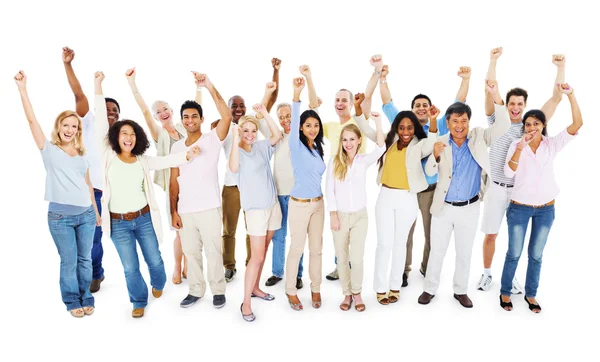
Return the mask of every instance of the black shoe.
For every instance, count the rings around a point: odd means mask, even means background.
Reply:
[[[532,312],[536,313],[540,313],[542,309],[540,305],[529,302],[529,301],[527,297],[528,296],[524,296],[524,298],[528,305],[528,307]]]
[[[226,301],[225,295],[214,295],[213,298],[213,306],[216,308],[221,308],[225,305]]]
[[[403,273],[403,275],[402,279],[403,279],[401,287],[405,287],[408,286],[408,275],[407,273]]]
[[[265,283],[266,286],[272,286],[276,284],[283,279],[278,277],[274,275],[270,277],[269,277]]]
[[[426,271],[423,271],[420,267],[419,271],[424,278],[426,275]]]
[[[237,273],[237,269],[226,269],[225,274],[225,279],[227,283],[231,282],[236,274]]]
[[[500,305],[503,309],[507,311],[511,311],[513,309],[513,305],[511,301],[507,302],[504,302],[502,299],[502,295],[500,295]],[[511,309],[506,309],[509,308]]]
[[[297,278],[296,285],[296,289],[302,289],[303,287],[303,282],[301,278]]]
[[[191,306],[201,298],[188,294],[180,303],[180,307],[185,308],[187,308]]]

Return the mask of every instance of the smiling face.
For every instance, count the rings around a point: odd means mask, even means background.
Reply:
[[[466,140],[469,129],[469,119],[467,114],[465,113],[459,116],[458,114],[454,113],[450,115],[447,121],[448,127],[453,139],[455,143],[462,143]]]
[[[203,121],[203,117],[201,117],[197,109],[193,108],[187,108],[182,111],[182,122],[185,128],[188,133],[195,133],[200,131],[200,126]]]
[[[403,118],[399,123],[397,132],[402,146],[404,147],[408,145],[411,141],[414,135],[415,131],[414,126],[410,118]]]
[[[280,124],[284,130],[285,134],[289,134],[290,130],[291,120],[291,110],[289,107],[285,106],[278,109],[277,112],[278,117]]]
[[[109,127],[119,120],[120,112],[119,114],[119,109],[116,103],[108,101],[107,103],[106,101],[107,118],[108,118]]]
[[[245,121],[247,122],[244,122],[240,129],[240,136],[241,142],[248,145],[252,145],[256,139],[257,135],[257,131],[258,131],[256,126],[253,122],[249,121]]]
[[[336,93],[335,102],[335,108],[336,112],[339,117],[344,117],[348,118],[351,116],[352,104],[352,99],[349,91],[341,90]]]
[[[118,141],[121,152],[126,152],[130,153],[134,148],[136,144],[136,135],[134,129],[130,125],[126,124],[121,127],[119,133]]]
[[[173,112],[171,108],[169,107],[167,103],[161,101],[157,101],[154,105],[153,107],[155,120],[160,121],[163,125],[167,124],[172,123]]]
[[[236,124],[237,124],[240,118],[246,114],[246,108],[243,97],[237,96],[233,96],[229,101],[229,106],[232,116],[232,121]]]
[[[428,121],[428,115],[429,109],[431,105],[427,99],[425,98],[417,98],[414,102],[414,107],[413,105],[412,111],[417,117],[417,118],[422,125],[425,125]]]
[[[525,120],[524,125],[524,127],[525,133],[531,136],[533,141],[534,140],[541,138],[544,127],[544,126],[543,122],[533,117],[529,117]]]
[[[74,140],[77,135],[79,128],[79,119],[74,116],[69,116],[62,120],[59,127],[57,132],[62,144],[69,144]]]
[[[306,120],[301,126],[300,130],[306,138],[313,142],[319,134],[320,126],[319,120],[313,117],[310,117],[306,119]]]
[[[523,114],[524,108],[526,107],[526,103],[523,96],[510,96],[507,106],[508,111],[511,122],[521,122]]]
[[[360,147],[362,141],[361,137],[352,131],[348,130],[344,130],[341,137],[342,139],[342,146],[345,151],[348,155],[348,156],[353,157],[357,152]]]

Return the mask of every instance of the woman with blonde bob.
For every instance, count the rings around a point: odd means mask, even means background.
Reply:
[[[262,291],[259,287],[260,278],[268,246],[275,231],[281,227],[282,218],[281,209],[278,201],[276,188],[270,164],[276,145],[282,138],[282,133],[267,111],[263,104],[256,104],[252,108],[267,121],[271,135],[269,139],[258,141],[256,139],[259,127],[258,120],[251,116],[244,116],[240,119],[238,129],[233,131],[233,145],[229,159],[229,167],[231,172],[239,174],[240,203],[246,217],[247,230],[251,241],[251,257],[246,268],[244,291],[244,300],[240,307],[241,313],[244,320],[251,322],[256,319],[251,307],[251,297],[257,297],[267,301],[275,300],[273,296]]]
[[[101,222],[89,176],[89,166],[82,139],[82,122],[74,111],[65,111],[59,114],[55,121],[50,141],[47,140],[35,116],[26,88],[26,76],[22,70],[14,78],[17,84],[26,116],[35,142],[41,154],[47,172],[45,192],[45,200],[49,201],[48,214],[48,225],[60,257],[60,286],[62,299],[71,315],[78,318],[94,313],[94,298],[89,290],[92,279],[92,264],[91,253],[95,228]]]
[[[341,310],[348,311],[354,301],[356,310],[362,312],[366,308],[361,297],[363,274],[363,260],[368,221],[366,206],[366,174],[367,168],[376,162],[385,151],[384,135],[382,129],[379,114],[374,113],[370,116],[376,122],[376,139],[377,147],[368,154],[357,154],[363,141],[361,132],[355,124],[349,124],[342,129],[336,154],[330,161],[327,170],[326,194],[328,201],[331,228],[333,235],[336,256],[338,261],[338,271],[344,299],[340,306]],[[353,266],[350,270],[349,263]]]

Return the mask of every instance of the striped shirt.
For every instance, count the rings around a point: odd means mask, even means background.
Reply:
[[[506,133],[491,144],[489,153],[490,165],[490,176],[493,182],[502,183],[510,185],[514,185],[514,178],[507,177],[504,173],[504,165],[507,153],[512,142],[521,138],[523,134],[522,131],[522,123],[517,123],[511,122],[510,128]],[[487,117],[490,127],[495,121],[495,113]]]

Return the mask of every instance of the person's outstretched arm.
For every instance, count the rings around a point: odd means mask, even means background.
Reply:
[[[75,54],[73,50],[65,46],[62,50],[62,57],[63,63],[67,77],[68,82],[71,89],[75,98],[76,104],[76,112],[80,117],[84,117],[88,113],[89,109],[89,104],[88,100],[83,91],[79,81],[75,74],[74,70],[71,64],[75,56]]]
[[[14,78],[18,88],[20,95],[24,111],[33,137],[37,147],[41,150],[45,147],[46,138],[38,122],[33,110],[28,94],[26,87],[26,82],[27,78],[24,72],[21,70],[16,74]]]

